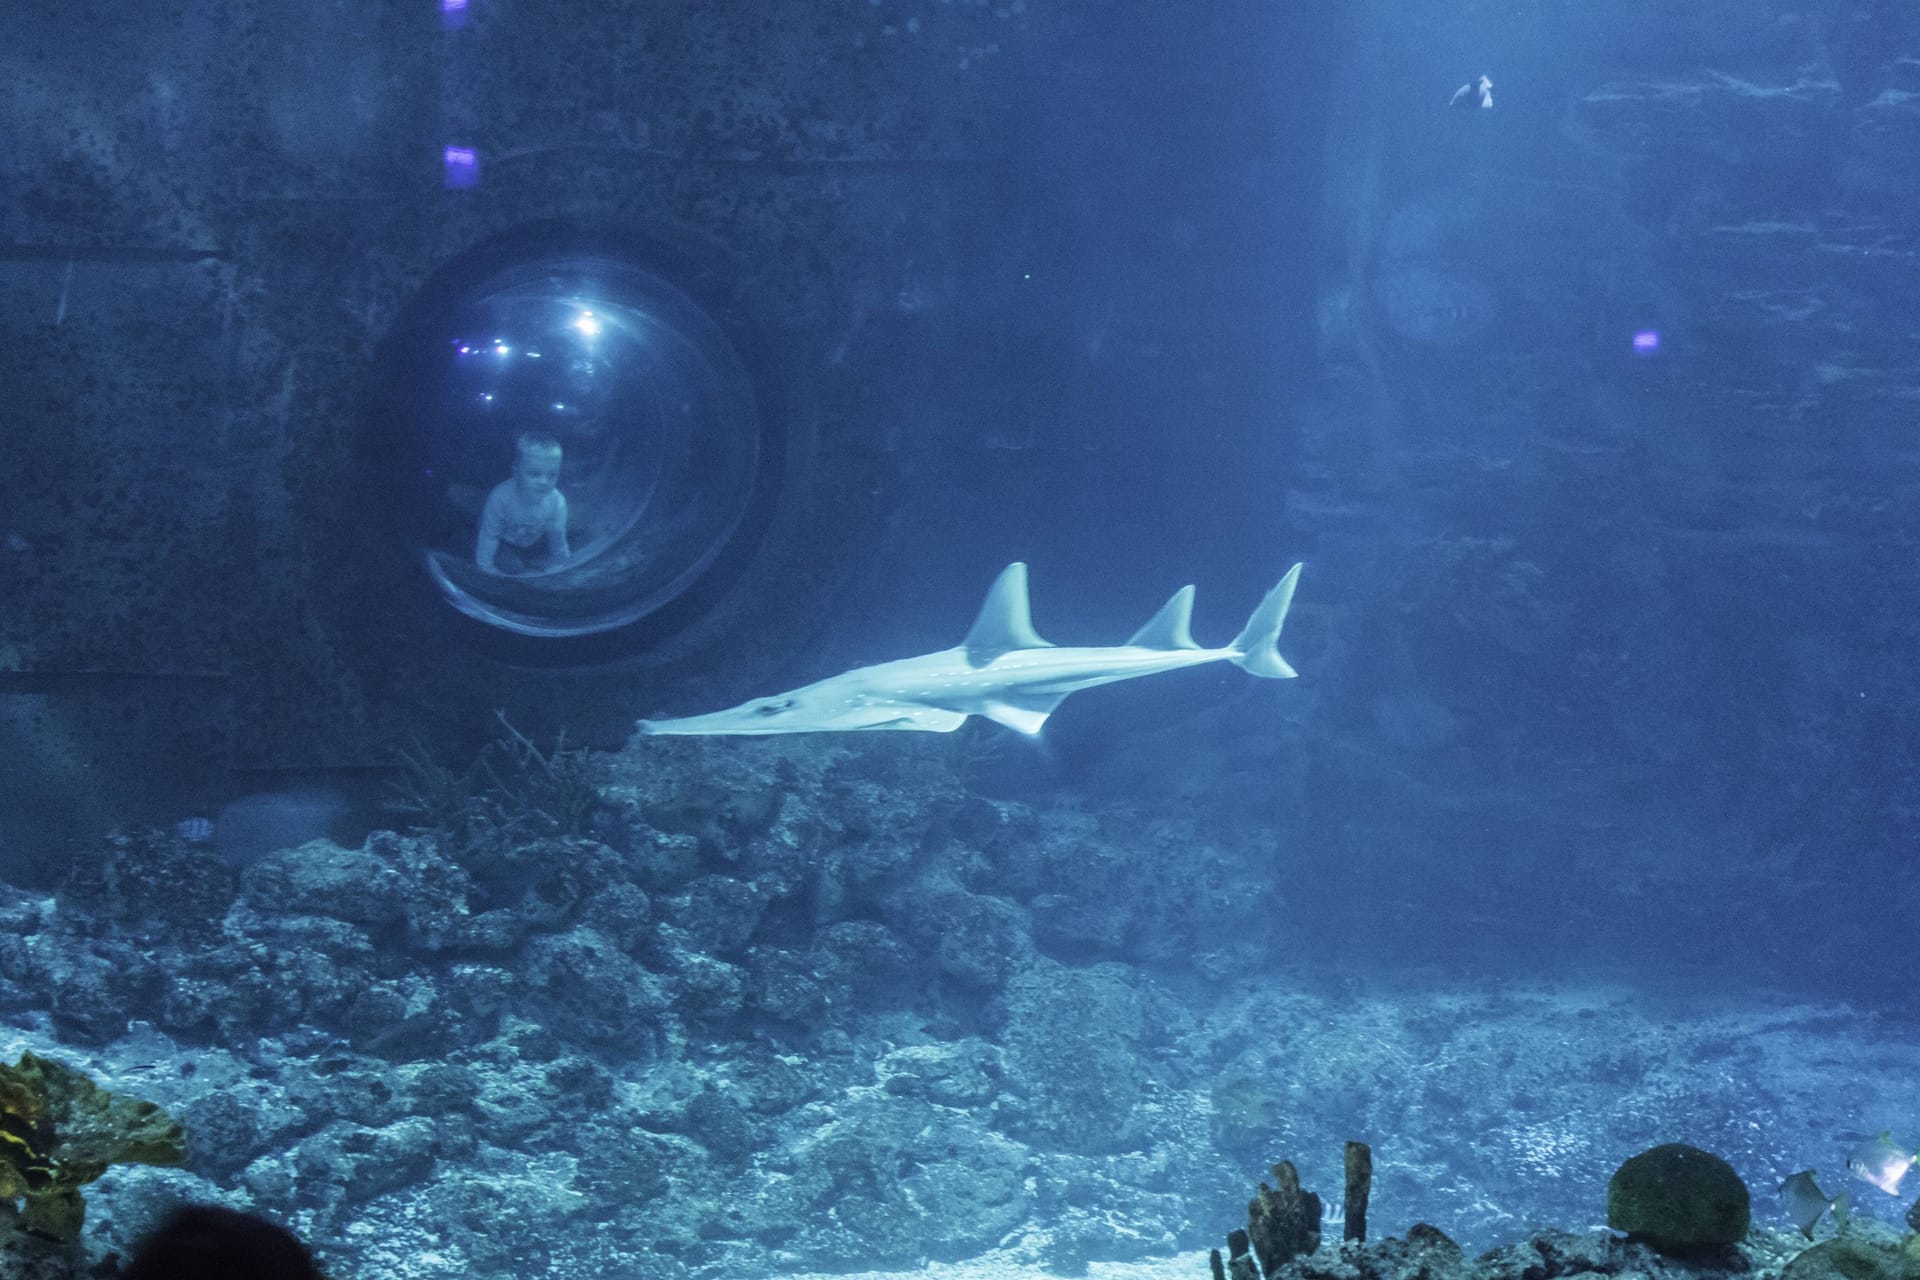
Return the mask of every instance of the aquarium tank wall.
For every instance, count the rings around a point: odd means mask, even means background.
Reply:
[[[742,1277],[882,1271],[1085,1274],[1224,1276],[1642,1273],[1701,1266],[1910,1271],[1915,1102],[1916,534],[1920,16],[1893,0],[1466,5],[1052,0],[232,1],[159,7],[23,4],[0,25],[0,990],[0,1274],[113,1273],[150,1232],[263,1222],[291,1233],[329,1275]],[[1676,1168],[1718,1197],[1689,1231]]]

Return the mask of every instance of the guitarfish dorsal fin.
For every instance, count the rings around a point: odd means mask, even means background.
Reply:
[[[1022,562],[1014,562],[1006,567],[995,580],[976,619],[963,642],[969,664],[975,667],[985,666],[1001,655],[1017,650],[1055,647],[1037,635],[1031,621],[1027,584],[1027,566]]]
[[[1159,611],[1127,642],[1130,646],[1160,650],[1195,649],[1200,648],[1191,637],[1190,626],[1194,587],[1190,584],[1175,593]]]

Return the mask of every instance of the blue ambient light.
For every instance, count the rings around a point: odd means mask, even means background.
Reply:
[[[443,179],[445,188],[451,190],[464,190],[476,187],[479,182],[479,167],[477,153],[473,148],[448,145],[444,150]]]

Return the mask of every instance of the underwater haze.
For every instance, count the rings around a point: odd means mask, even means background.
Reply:
[[[1920,912],[1920,10],[1897,0],[1123,2],[1119,0],[378,0],[249,0],[140,8],[25,2],[0,27],[0,1192],[0,1275],[114,1274],[177,1204],[217,1204],[286,1226],[332,1276],[731,1279],[877,1272],[1204,1280],[1266,1181],[1231,1280],[1599,1275],[1899,1276],[1920,1247],[1920,974],[1912,961]],[[1623,1190],[1630,1158],[1671,1143],[1724,1160],[1733,1227],[1650,1225]]]

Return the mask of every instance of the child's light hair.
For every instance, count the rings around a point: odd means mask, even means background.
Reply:
[[[559,440],[548,434],[530,431],[521,433],[516,439],[516,457],[524,459],[537,454],[562,454],[563,450]]]

